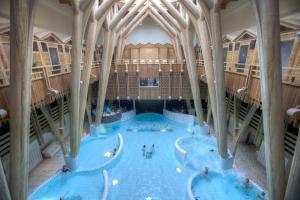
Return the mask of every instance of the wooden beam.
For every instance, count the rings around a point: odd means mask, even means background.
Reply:
[[[91,111],[92,106],[91,105],[92,94],[92,90],[91,85],[88,90],[87,103],[86,107],[86,111],[88,118],[89,124],[92,124],[93,121]]]
[[[64,106],[64,96],[62,97],[61,98],[57,100],[58,104],[59,114],[59,128],[63,130],[63,129],[65,125],[65,121]]]
[[[252,105],[245,118],[242,124],[237,133],[238,134],[234,134],[233,139],[232,154],[234,158],[235,156],[239,142],[246,132],[255,113],[257,108],[256,107],[255,105]]]
[[[35,0],[11,0],[10,3],[10,75],[9,98],[10,103],[9,108],[10,118],[9,116],[10,132],[10,188],[12,200],[25,200],[27,196],[28,182],[28,151],[29,141],[31,93],[31,78],[32,56],[33,32],[33,23],[35,8]]]
[[[110,75],[111,63],[113,54],[115,47],[116,38],[116,34],[113,30],[109,30],[105,32],[105,37],[104,52],[102,62],[102,67],[101,80],[99,80],[98,93],[97,103],[96,112],[96,118],[95,123],[100,124],[101,122],[103,111],[104,104],[105,100],[107,87],[109,75]]]
[[[183,17],[178,10],[176,10],[172,4],[167,0],[161,0],[163,3],[168,9],[168,10],[176,20],[180,23],[183,28],[187,28],[188,24],[187,23]],[[153,0],[152,0],[152,2],[153,4]]]
[[[101,4],[97,9],[95,12],[95,16],[96,20],[98,20],[103,17],[110,8],[117,0],[104,0]]]
[[[280,200],[284,199],[285,187],[285,176],[284,153],[284,136],[283,132],[284,128],[284,121],[282,109],[282,77],[280,49],[280,33],[279,10],[279,4],[278,0],[266,0],[262,1],[258,0],[251,0],[256,18],[258,43],[260,64],[261,96],[263,115],[264,134],[266,161],[267,180],[268,196],[270,200]]]
[[[140,0],[132,9],[118,24],[115,28],[115,32],[119,32],[121,28],[125,26],[125,24],[127,24],[134,16],[139,9],[143,6],[144,6],[144,4],[146,0]],[[148,6],[146,5],[142,10],[141,12],[145,12]]]
[[[184,4],[185,7],[189,10],[192,15],[193,13],[193,15],[197,20],[200,16],[200,11],[199,7],[190,0],[182,0],[181,3]]]
[[[7,200],[11,200],[10,192],[8,186],[7,180],[6,177],[2,163],[1,156],[0,158],[0,199]]]
[[[236,135],[238,134],[239,124],[239,115],[240,111],[241,101],[235,94],[234,97],[234,108],[233,123],[233,134]]]
[[[177,30],[177,31],[181,31],[182,27],[178,23],[171,14],[170,14],[155,0],[150,0],[152,4],[157,10],[161,12],[163,16],[171,22]]]
[[[163,18],[151,5],[150,8],[154,16],[156,16],[157,20],[158,20],[162,23],[163,23],[165,27],[169,30],[170,33],[172,33],[172,35],[176,36],[178,33],[179,32],[175,30],[169,23],[169,22],[166,21],[165,18]]]
[[[111,22],[110,21],[109,29],[114,29],[115,27],[121,20],[128,11],[129,9],[135,1],[136,0],[130,0],[126,2],[120,10],[113,18]]]
[[[180,36],[183,46],[184,53],[185,55],[187,68],[189,76],[191,88],[193,96],[195,108],[200,125],[202,125],[204,121],[202,105],[201,100],[200,90],[198,80],[199,82],[197,75],[196,64],[195,53],[192,44],[192,39],[190,35],[190,31],[188,29],[184,29]]]
[[[54,135],[56,139],[60,144],[63,155],[66,155],[67,153],[67,152],[66,148],[63,134],[61,134],[58,128],[55,123],[55,122],[51,116],[51,115],[48,108],[45,106],[43,106],[40,108],[48,123],[51,131]]]
[[[133,17],[131,21],[127,24],[122,33],[123,37],[124,36],[128,35],[129,31],[135,28],[132,27],[135,27],[145,19],[145,17],[149,14],[145,15],[145,14],[148,7],[149,6],[145,7],[137,14],[137,15]],[[125,19],[127,18],[123,19],[123,20],[127,20]],[[121,27],[120,28],[121,30]]]
[[[294,152],[294,154],[291,167],[290,170],[287,186],[284,200],[296,200],[300,199],[300,195],[299,191],[300,185],[300,145],[300,124],[298,127],[298,136]]]
[[[43,138],[42,134],[42,130],[39,123],[36,111],[33,109],[31,113],[31,118],[33,127],[37,136],[37,138],[38,140],[41,145],[45,144],[44,138]]]

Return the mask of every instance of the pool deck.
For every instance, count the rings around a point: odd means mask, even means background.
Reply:
[[[265,169],[256,159],[256,154],[255,149],[253,145],[249,145],[242,143],[240,143],[236,153],[235,164],[236,169],[243,174],[248,177],[264,190],[266,190],[266,184],[267,186],[266,177],[266,173]],[[30,194],[40,185],[45,181],[55,174],[61,168],[64,163],[62,152],[58,152],[53,158],[49,159],[45,159],[36,167],[30,172],[29,177],[28,193]],[[230,135],[228,135],[228,145],[231,146],[232,139]]]

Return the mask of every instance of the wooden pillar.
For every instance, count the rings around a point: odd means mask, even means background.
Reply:
[[[97,22],[94,15],[94,11],[92,11],[88,24],[86,48],[86,51],[84,59],[84,65],[82,73],[82,82],[80,90],[80,114],[79,118],[80,126],[80,134],[84,133],[83,132],[83,129],[84,119],[87,101],[87,97],[90,80],[90,77],[91,73],[95,47],[97,30]],[[101,25],[102,27],[102,22]]]
[[[164,102],[163,109],[166,110],[167,99],[166,101],[166,99],[162,100],[164,101],[163,104]]]
[[[7,200],[11,200],[10,192],[8,186],[7,180],[6,177],[2,163],[1,156],[0,158],[0,199]]]
[[[197,74],[196,65],[195,53],[193,48],[192,46],[192,42],[190,34],[190,30],[186,29],[184,30],[183,30],[181,34],[181,38],[183,46],[184,54],[185,54],[186,62],[187,67],[190,81],[191,88],[194,101],[195,108],[200,125],[202,125],[204,121],[202,106],[201,100],[200,91]]]
[[[296,145],[293,158],[292,165],[291,165],[289,177],[285,194],[285,200],[296,200],[300,199],[300,195],[299,191],[300,185],[300,145],[300,125],[299,123],[298,130],[298,136]]]
[[[259,48],[260,72],[261,94],[263,116],[264,134],[266,161],[267,181],[268,195],[270,200],[280,200],[284,199],[285,187],[285,176],[284,153],[284,121],[282,107],[282,75],[280,49],[280,34],[279,11],[279,4],[278,0],[266,0],[262,1],[258,0],[252,0],[255,15],[257,24],[257,32]]]
[[[190,99],[186,99],[186,103],[188,114],[190,114],[190,112],[192,109],[191,103]]]
[[[72,43],[71,66],[72,64],[71,73],[71,87],[70,91],[71,95],[70,117],[71,121],[70,126],[71,124],[70,137],[70,162],[67,163],[71,169],[76,169],[76,158],[79,153],[80,145],[80,137],[81,139],[80,126],[79,115],[80,111],[79,106],[80,108],[80,88],[81,68],[82,46],[82,34],[83,20],[83,16],[82,12],[79,7],[79,1],[74,1],[73,10],[73,24],[72,39]]]
[[[25,200],[27,196],[28,178],[28,156],[30,116],[31,92],[31,78],[32,56],[33,30],[33,18],[35,2],[34,0],[11,0],[10,3],[10,75],[9,98],[10,103],[9,105],[10,141],[10,186],[11,196],[13,200]]]
[[[257,108],[255,107],[257,106],[252,105],[245,118],[240,128],[239,128],[237,133],[233,135],[233,142],[232,153],[233,157],[235,156],[239,142],[246,132],[255,113]]]
[[[227,137],[226,120],[225,93],[224,70],[224,63],[222,33],[221,28],[220,5],[221,0],[215,1],[213,9],[211,9],[211,24],[212,34],[213,54],[214,72],[215,78],[216,100],[216,111],[217,113],[216,118],[218,130],[219,144],[219,153],[223,159],[227,159],[228,155],[227,154]]]
[[[204,16],[202,16],[197,20],[192,17],[191,18],[192,21],[196,30],[197,35],[200,41],[204,62],[205,75],[206,75],[207,82],[209,95],[211,111],[212,113],[214,123],[214,129],[218,140],[218,131],[216,119],[217,112],[216,111],[216,97],[215,78],[213,64],[212,50],[210,44],[210,38],[208,26],[204,18]]]
[[[116,39],[116,33],[111,30],[107,30],[105,34],[104,54],[103,55],[102,63],[101,80],[99,80],[98,93],[97,103],[96,112],[96,118],[95,122],[100,125],[103,112],[103,110],[106,94],[107,86],[111,67],[111,63],[115,45]]]

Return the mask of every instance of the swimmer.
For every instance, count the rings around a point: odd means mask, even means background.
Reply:
[[[210,152],[214,152],[214,149],[210,149]]]
[[[70,168],[65,165],[63,165],[62,170],[63,173],[66,173],[71,171]]]
[[[113,153],[112,151],[112,156],[115,156],[117,152],[117,148],[114,148]]]
[[[244,184],[245,188],[248,188],[250,184],[250,180],[247,176],[244,181]]]
[[[60,197],[59,200],[64,200],[64,197]]]
[[[152,155],[155,151],[155,147],[154,144],[152,144],[151,151]]]
[[[265,199],[265,192],[263,190],[259,195],[258,193],[258,198],[261,199]]]
[[[204,170],[204,174],[207,175],[208,175],[209,170],[208,167],[205,167]]]
[[[142,152],[142,154],[145,158],[146,150],[146,145],[143,145]]]

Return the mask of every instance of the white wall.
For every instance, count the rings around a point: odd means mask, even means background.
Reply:
[[[142,24],[142,25],[137,26],[137,27],[129,36],[127,42],[127,44],[137,44],[142,43],[140,44],[155,43],[165,44],[167,43],[171,44],[172,43],[170,38],[169,37],[160,26],[156,24],[153,20],[147,18]]]

